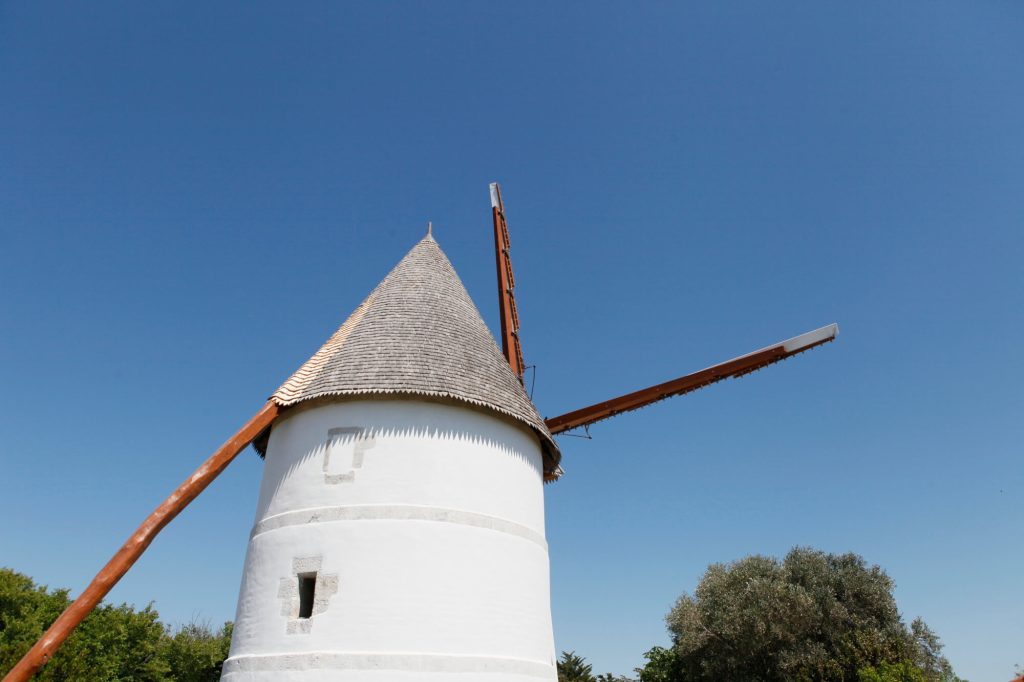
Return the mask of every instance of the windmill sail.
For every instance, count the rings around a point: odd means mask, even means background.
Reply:
[[[502,351],[513,371],[522,383],[525,368],[519,335],[519,322],[514,293],[515,283],[510,256],[510,240],[499,186],[496,182],[490,184],[490,192],[494,230]]]
[[[594,423],[623,413],[638,409],[668,398],[691,392],[730,377],[739,377],[834,340],[838,332],[838,324],[831,324],[826,326],[679,378],[604,401],[546,420],[546,424],[552,434],[557,434]]]

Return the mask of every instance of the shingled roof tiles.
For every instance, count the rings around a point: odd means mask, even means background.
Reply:
[[[372,394],[402,394],[460,401],[492,410],[525,424],[538,434],[544,451],[546,478],[558,476],[560,453],[540,415],[500,351],[452,265],[434,239],[429,234],[410,251],[318,351],[270,397],[282,407],[318,398]]]

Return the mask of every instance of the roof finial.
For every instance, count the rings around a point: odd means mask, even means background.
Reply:
[[[427,236],[432,236],[432,222],[428,220],[428,225]]]

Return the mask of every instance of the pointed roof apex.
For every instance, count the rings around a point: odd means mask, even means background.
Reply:
[[[467,403],[499,413],[534,430],[543,444],[545,478],[557,476],[560,453],[541,417],[502,354],[449,260],[428,231],[309,361],[302,365],[270,398],[283,407],[319,398],[403,394]]]

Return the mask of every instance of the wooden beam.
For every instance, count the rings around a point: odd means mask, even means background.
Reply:
[[[665,399],[690,392],[730,377],[738,377],[836,339],[838,325],[832,324],[754,352],[670,381],[636,391],[546,420],[546,424],[553,435],[580,427],[630,411],[635,410]]]
[[[494,233],[502,350],[513,371],[522,383],[525,368],[519,336],[519,325],[514,292],[515,285],[510,256],[510,243],[500,190],[498,183],[490,183],[490,190]]]
[[[30,679],[51,657],[79,624],[125,574],[151,543],[157,534],[211,483],[243,449],[265,429],[270,426],[279,413],[279,407],[269,400],[246,424],[208,459],[160,505],[151,513],[78,597],[54,622],[36,643],[4,678],[2,682],[24,682]]]

